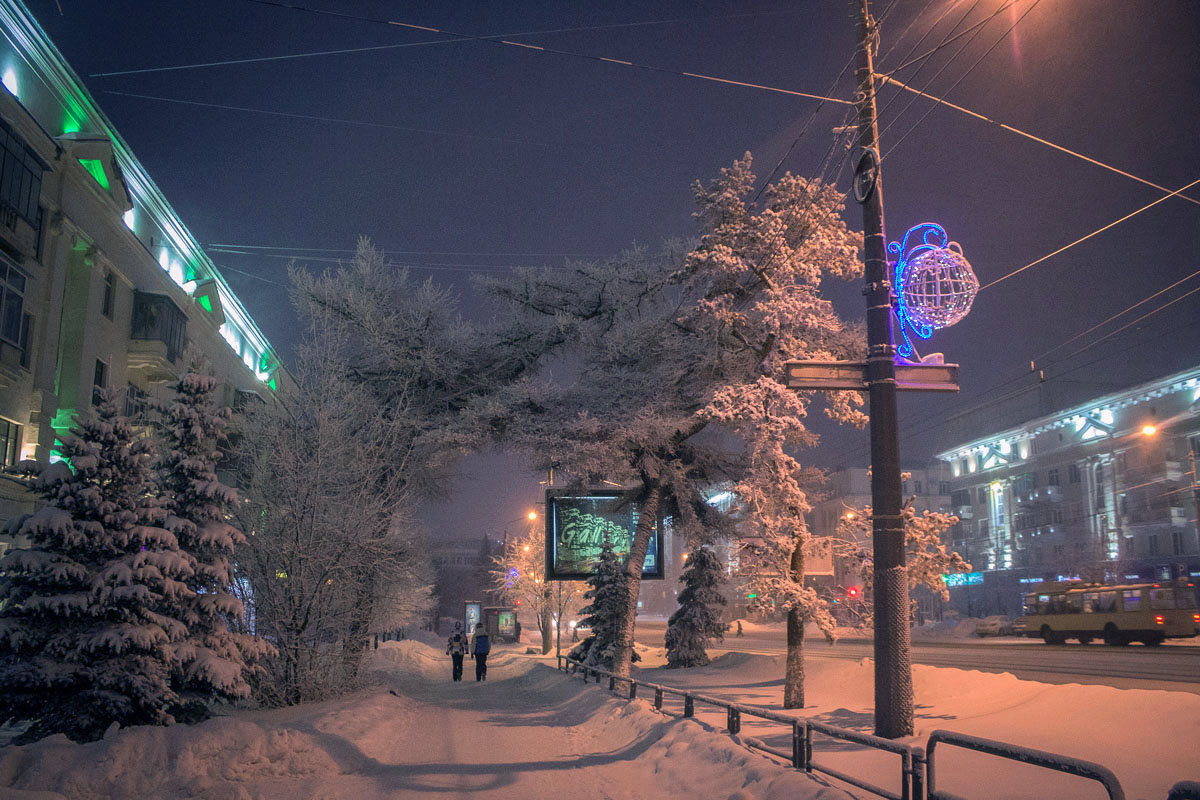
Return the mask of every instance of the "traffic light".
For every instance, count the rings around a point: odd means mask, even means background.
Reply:
[[[856,586],[851,586],[846,589],[848,599],[854,600],[860,598],[860,587]]]

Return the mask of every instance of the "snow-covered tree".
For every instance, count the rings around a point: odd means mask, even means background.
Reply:
[[[173,714],[180,722],[206,718],[211,700],[237,700],[250,695],[248,676],[271,647],[258,638],[230,631],[230,623],[243,615],[243,605],[231,592],[234,581],[233,558],[235,549],[246,542],[244,534],[228,522],[238,503],[237,491],[221,482],[215,467],[223,455],[221,448],[230,410],[218,406],[215,399],[216,378],[202,373],[202,367],[194,361],[188,371],[173,385],[173,400],[160,405],[158,423],[161,440],[158,470],[159,489],[167,515],[163,526],[174,535],[189,565],[189,574],[184,580],[191,593],[183,602],[182,618],[188,629],[187,637],[173,645],[177,666],[171,681],[180,701]]]
[[[693,667],[706,665],[711,662],[707,652],[708,643],[713,640],[723,641],[725,625],[721,620],[722,609],[727,601],[719,588],[723,580],[723,570],[717,555],[710,547],[702,546],[693,549],[688,555],[686,568],[680,579],[686,587],[678,595],[679,608],[669,618],[665,639],[669,667]]]
[[[176,645],[188,632],[181,615],[194,594],[186,582],[191,576],[191,562],[179,549],[175,536],[161,526],[166,515],[153,490],[151,446],[117,412],[114,396],[109,393],[96,410],[80,417],[60,445],[64,460],[47,466],[22,461],[21,472],[36,475],[31,484],[46,504],[35,513],[15,520],[9,529],[31,545],[9,551],[0,562],[0,719],[29,723],[21,742],[60,732],[79,742],[98,739],[110,725],[169,724],[180,699],[170,684]]]
[[[627,564],[627,601],[617,635],[615,672],[627,675],[641,565],[658,513],[669,513],[685,532],[728,523],[704,503],[704,486],[736,477],[746,523],[775,552],[789,556],[773,599],[791,614],[785,704],[802,704],[802,622],[822,615],[820,600],[804,590],[802,557],[809,538],[802,518],[807,506],[804,471],[792,455],[794,448],[817,441],[803,422],[812,397],[787,390],[784,362],[796,358],[848,358],[860,356],[857,331],[841,322],[821,290],[825,279],[857,277],[860,238],[844,224],[840,194],[831,188],[787,174],[767,190],[761,210],[749,199],[754,183],[749,154],[709,185],[695,189],[702,239],[685,257],[670,247],[657,257],[638,250],[601,264],[577,264],[567,270],[518,273],[512,280],[491,282],[488,287],[525,322],[530,340],[569,342],[582,365],[567,388],[538,386],[515,400],[493,425],[544,457],[556,459],[584,481],[594,476],[637,486],[641,515]],[[831,393],[825,410],[837,419],[862,424],[861,397],[852,393]],[[746,447],[736,453],[722,432],[735,434]]]
[[[924,586],[944,600],[949,600],[949,592],[944,575],[969,572],[972,566],[957,553],[947,548],[944,535],[959,521],[957,517],[946,513],[926,510],[918,514],[911,499],[902,506],[901,513],[905,536],[907,586]],[[873,531],[872,508],[867,506],[843,515],[838,527],[839,536],[854,547],[848,559],[859,571],[863,583],[864,599],[870,600],[873,587],[873,554],[869,544]],[[859,624],[865,627],[873,626],[871,604],[862,603]]]
[[[582,599],[582,588],[580,582],[545,581],[545,533],[532,525],[509,541],[503,552],[492,558],[493,567],[489,573],[494,594],[508,602],[519,602],[522,610],[534,615],[542,638],[542,652],[546,655],[561,637],[561,626],[564,615]]]
[[[608,670],[612,670],[615,653],[617,628],[627,594],[625,583],[627,579],[622,558],[615,551],[611,541],[606,539],[602,546],[597,568],[587,581],[589,588],[583,597],[591,602],[580,611],[584,615],[579,624],[591,630],[591,634],[572,649],[568,658]]]

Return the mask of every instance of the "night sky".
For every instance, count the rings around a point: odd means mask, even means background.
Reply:
[[[848,107],[826,102],[805,130],[817,101],[670,74],[686,71],[792,90],[852,98],[852,73],[836,78],[853,54],[854,32],[846,2],[522,2],[400,3],[365,0],[296,0],[295,4],[338,13],[319,14],[246,0],[25,0],[201,243],[276,248],[209,253],[285,360],[295,347],[296,323],[286,298],[286,255],[319,269],[365,235],[422,276],[456,288],[470,317],[487,314],[467,281],[470,270],[502,270],[518,264],[561,265],[567,256],[608,255],[628,245],[693,234],[690,187],[750,149],[764,177],[803,131],[783,168],[805,175],[831,174],[841,155],[824,161]],[[922,89],[1172,190],[1200,177],[1200,6],[1190,0],[1020,0],[971,37],[970,33],[896,75]],[[1165,193],[946,108],[886,86],[879,96],[888,238],[921,221],[941,222],[986,284],[1150,203]],[[1200,206],[1176,197],[981,293],[969,318],[925,345],[962,365],[962,395],[902,398],[902,458],[913,465],[929,457],[938,444],[936,419],[1031,381],[1028,361],[1200,268]],[[1049,380],[1133,384],[1200,362],[1200,291],[1095,345],[1094,340],[1200,286],[1199,275],[1039,362]],[[496,454],[471,460],[449,503],[428,512],[429,524],[442,535],[470,536],[499,531],[541,495],[536,480],[509,458]],[[1006,0],[877,0],[872,9],[884,17],[878,71],[895,70],[926,31],[917,56],[997,10]],[[821,426],[825,442],[806,459],[824,466],[865,465],[867,434]],[[391,20],[475,35],[504,35],[525,43],[663,68],[653,71],[370,22]],[[104,73],[355,48],[371,51],[121,75]],[[863,316],[857,284],[835,293],[846,316]],[[860,209],[851,203],[847,219],[860,228]]]

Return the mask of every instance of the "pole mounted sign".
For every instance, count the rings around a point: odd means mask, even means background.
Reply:
[[[844,390],[867,391],[867,362],[846,362],[794,360],[786,362],[786,386],[795,390]],[[942,363],[915,363],[897,362],[895,368],[897,389],[912,391],[958,392],[958,380],[959,365]]]

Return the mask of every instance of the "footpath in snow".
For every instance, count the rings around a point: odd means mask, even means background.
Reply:
[[[450,660],[425,644],[409,641],[384,644],[375,655],[372,677],[382,685],[335,701],[214,719],[197,726],[142,727],[113,732],[104,741],[78,746],[56,736],[28,746],[0,748],[0,797],[15,800],[142,798],[228,800],[363,800],[416,797],[603,800],[607,798],[717,798],[735,800],[844,800],[848,794],[766,759],[697,721],[664,717],[642,704],[623,703],[593,686],[585,689],[537,659],[503,651],[494,653],[487,682],[476,683],[468,660],[463,683],[450,682]]]

